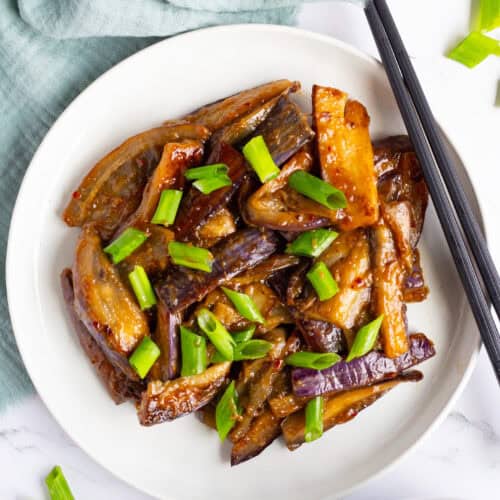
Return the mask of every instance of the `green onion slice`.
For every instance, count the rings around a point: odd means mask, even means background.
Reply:
[[[452,49],[448,55],[449,58],[461,63],[470,68],[474,67],[480,63],[490,55],[500,55],[500,41],[497,40],[478,32],[472,32],[453,49]]]
[[[232,180],[226,175],[220,175],[209,178],[203,178],[196,181],[193,184],[194,187],[204,194],[208,194],[220,188],[232,185]]]
[[[251,297],[243,293],[237,292],[225,287],[221,287],[225,294],[230,300],[241,315],[248,320],[260,323],[264,323],[265,321],[257,306]]]
[[[252,337],[256,329],[256,325],[253,325],[249,327],[239,331],[231,332],[233,338],[236,343],[240,343],[249,341]]]
[[[189,244],[174,241],[168,242],[168,252],[174,264],[199,270],[206,272],[210,272],[212,269],[213,260],[214,260],[212,253],[208,250],[200,247],[196,247]]]
[[[376,319],[365,325],[358,331],[356,335],[350,351],[345,361],[350,361],[355,358],[362,356],[366,354],[373,349],[377,339],[379,331],[381,327],[384,316],[383,314],[376,318]]]
[[[280,170],[274,161],[271,155],[262,135],[260,135],[253,138],[244,145],[242,152],[246,159],[257,174],[261,182],[264,183],[276,177],[280,172]]]
[[[60,466],[55,466],[47,476],[45,480],[50,496],[51,500],[75,500]]]
[[[253,339],[245,342],[237,343],[234,349],[234,361],[249,360],[260,359],[267,355],[267,354],[272,347],[272,343],[264,340],[257,339]]]
[[[338,285],[324,262],[318,262],[312,266],[312,267],[306,275],[314,288],[318,296],[320,301],[328,300],[338,293],[339,289]]]
[[[139,265],[135,265],[133,271],[129,273],[128,277],[137,299],[142,310],[148,309],[149,308],[156,304],[156,298],[151,284],[143,267]]]
[[[302,351],[304,352],[297,352],[290,355],[285,358],[285,363],[292,366],[304,368],[309,368],[317,370],[322,370],[331,367],[342,359],[337,353],[315,353]]]
[[[315,201],[328,208],[333,209],[345,208],[347,205],[347,201],[344,193],[327,182],[304,171],[299,170],[293,173],[288,180],[288,185],[301,194]]]
[[[142,379],[146,376],[149,371],[160,355],[160,350],[154,341],[149,336],[145,336],[136,348],[129,359],[130,364]]]
[[[233,338],[215,315],[206,308],[203,308],[197,312],[197,321],[200,328],[206,335],[226,361],[232,361],[234,357],[234,346],[236,343]]]
[[[182,357],[181,376],[187,376],[196,375],[204,372],[207,366],[207,350],[205,337],[196,334],[187,328],[181,326],[180,329],[181,353]]]
[[[307,403],[305,410],[305,442],[311,442],[321,437],[323,433],[323,417],[324,401],[322,396],[318,396]]]
[[[172,225],[174,222],[179,208],[183,193],[179,190],[172,190],[168,189],[161,192],[160,199],[158,205],[151,221],[152,223],[167,226]]]
[[[238,401],[238,395],[235,387],[235,383],[233,380],[227,388],[217,404],[215,413],[216,427],[221,441],[224,441],[230,431],[235,424],[241,412]]]
[[[113,262],[116,264],[120,262],[131,254],[140,246],[145,242],[148,237],[146,233],[134,228],[127,228],[122,232],[120,236],[107,246],[104,248],[104,252],[110,254]]]
[[[480,0],[479,17],[479,31],[490,31],[499,27],[500,27],[500,0]]]
[[[192,168],[186,170],[184,175],[187,180],[195,180],[223,176],[227,174],[229,169],[227,165],[223,163],[218,163],[200,167]]]
[[[338,233],[334,231],[326,229],[316,229],[301,233],[293,242],[288,244],[284,253],[301,256],[312,257],[317,257],[326,250],[337,237]]]

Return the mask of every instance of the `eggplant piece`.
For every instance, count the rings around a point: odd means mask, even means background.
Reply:
[[[267,230],[261,231],[257,229],[244,229],[233,234],[211,249],[214,259],[211,273],[193,270],[179,266],[170,266],[167,270],[165,276],[155,286],[157,295],[171,313],[179,312],[201,299],[220,285],[230,280],[240,273],[257,265],[275,252],[278,246],[278,239],[272,232]]]
[[[237,230],[234,217],[227,208],[222,208],[217,212],[204,224],[199,228],[197,236],[201,243],[201,246],[206,247],[211,247],[223,239]]]
[[[72,273],[70,269],[64,269],[61,275],[61,285],[68,312],[73,324],[81,346],[87,357],[93,366],[98,376],[111,397],[116,404],[120,404],[129,399],[138,400],[146,386],[145,382],[131,380],[120,370],[115,367],[107,358],[104,352],[90,334],[88,330],[76,313],[74,306],[74,293],[73,288]]]
[[[247,224],[259,227],[265,227],[276,230],[300,232],[310,229],[333,225],[337,220],[337,211],[329,209],[301,195],[294,190],[288,187],[288,179],[293,172],[300,170],[309,171],[313,163],[313,158],[309,148],[305,147],[299,151],[285,164],[276,178],[264,184],[249,197],[243,209],[243,215]]]
[[[296,104],[291,101],[287,96],[281,97],[267,118],[255,131],[251,137],[262,135],[273,159],[275,163],[279,166],[283,164],[306,144],[312,140],[314,136],[314,132],[311,128],[308,123],[307,117]]]
[[[311,398],[303,397],[299,397],[295,395],[291,392],[279,395],[272,398],[268,401],[270,408],[275,417],[282,419],[296,412],[304,407]]]
[[[401,263],[405,266],[406,272],[411,272],[414,260],[413,253],[414,250],[411,243],[412,235],[412,220],[411,207],[409,201],[399,201],[397,202],[384,203],[382,206],[382,213],[383,219],[392,232],[398,252]]]
[[[259,107],[268,101],[286,92],[294,92],[300,89],[300,83],[283,79],[266,83],[262,85],[249,89],[243,91],[204,106],[181,118],[181,121],[203,125],[214,132],[222,128]]]
[[[406,276],[403,287],[403,300],[406,302],[419,302],[425,300],[428,295],[429,291],[424,281],[422,269],[420,263],[420,256],[418,251],[416,248],[413,253],[414,261],[411,273]]]
[[[320,162],[322,175],[325,180],[344,192],[348,203],[346,208],[342,210],[344,217],[338,226],[344,230],[373,225],[378,219],[378,206],[377,179],[374,166],[372,146],[369,135],[369,124],[370,120],[366,110],[362,104],[354,100],[348,100],[348,95],[337,89],[313,85],[313,109],[314,125],[317,135],[318,158]]]
[[[205,371],[198,375],[183,377],[164,382],[154,381],[149,383],[147,389],[143,394],[137,409],[140,425],[148,426],[172,420],[198,410],[210,402],[216,395],[224,384],[229,373],[231,362],[223,362],[211,366]]]
[[[212,153],[207,163],[224,163],[229,167],[228,173],[233,185],[218,189],[207,195],[203,194],[195,188],[191,187],[183,199],[178,213],[176,219],[174,230],[176,234],[176,239],[182,241],[191,241],[199,239],[197,232],[202,225],[211,217],[227,205],[237,191],[247,174],[247,169],[244,157],[237,151],[227,144],[221,143]]]
[[[139,380],[138,376],[128,362],[128,358],[138,344],[149,332],[146,316],[140,309],[135,298],[121,280],[118,271],[112,264],[101,248],[101,242],[96,230],[91,226],[85,225],[78,240],[73,268],[73,279],[75,299],[75,309],[79,317],[112,364],[121,370],[132,380]]]
[[[314,352],[324,352],[345,353],[347,349],[346,341],[342,329],[332,323],[326,321],[314,319],[309,319],[304,317],[293,308],[290,308],[296,324],[305,341]]]
[[[296,368],[292,370],[292,384],[294,395],[301,397],[312,397],[325,394],[333,394],[339,392],[374,384],[381,381],[394,378],[403,371],[432,357],[435,353],[434,344],[423,334],[412,334],[410,338],[410,349],[404,354],[397,358],[390,358],[378,351],[372,351],[365,355],[349,362],[341,361],[329,368],[321,371],[303,368]]]
[[[402,153],[415,151],[407,135],[399,135],[397,136],[392,136],[379,140],[373,142],[373,146],[374,162],[376,174],[379,179],[385,175],[395,171],[398,167],[401,155]]]
[[[422,374],[417,371],[412,371],[401,375],[391,380],[383,382],[367,387],[347,391],[327,399],[324,404],[323,419],[323,425],[324,431],[328,430],[337,425],[345,423],[357,416],[359,412],[363,410],[372,404],[390,390],[402,382],[419,382],[422,378]],[[289,416],[282,422],[281,426],[286,444],[289,450],[293,451],[305,442],[305,418],[304,411],[300,411]]]
[[[141,202],[143,191],[149,176],[158,163],[165,143],[189,139],[203,142],[211,135],[207,128],[198,125],[182,124],[174,126],[165,126],[152,129],[130,138],[98,162],[88,173],[74,192],[71,199],[63,213],[63,219],[67,225],[80,227],[87,223],[94,223],[100,236],[107,242],[115,232],[137,208]]]

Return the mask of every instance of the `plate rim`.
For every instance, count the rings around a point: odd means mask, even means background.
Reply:
[[[11,324],[18,349],[25,368],[39,397],[57,423],[85,454],[116,478],[136,490],[156,498],[156,492],[136,485],[107,466],[85,445],[72,435],[71,431],[59,420],[51,404],[46,399],[46,391],[32,378],[29,357],[23,347],[23,342],[17,332],[20,328],[17,316],[20,312],[19,301],[15,300],[16,295],[13,274],[14,250],[17,242],[15,236],[20,209],[26,197],[25,192],[35,171],[34,166],[46,145],[58,131],[66,115],[77,102],[91,89],[97,86],[104,80],[111,77],[120,66],[126,64],[161,45],[166,45],[173,40],[195,38],[209,32],[232,32],[236,34],[242,30],[253,31],[281,32],[293,36],[320,41],[347,52],[384,71],[383,66],[376,58],[353,46],[332,36],[296,27],[272,24],[244,23],[208,27],[194,30],[172,36],[158,41],[128,56],[104,72],[80,92],[66,107],[53,123],[38,146],[25,172],[17,194],[9,225],[5,265],[7,301]],[[482,344],[480,337],[477,333],[475,347],[470,353],[460,381],[452,392],[448,400],[431,423],[405,450],[376,472],[369,474],[357,483],[336,493],[334,497],[343,497],[364,486],[370,481],[376,479],[389,472],[428,438],[429,436],[447,417],[469,381],[476,364]],[[480,224],[487,241],[489,232],[482,201],[478,194],[477,186],[465,163],[459,146],[452,140],[444,129],[440,127],[446,139],[453,148],[462,162],[467,179],[472,188],[479,212]],[[171,496],[165,500],[176,500]]]

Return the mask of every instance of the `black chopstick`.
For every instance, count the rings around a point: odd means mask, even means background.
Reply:
[[[425,101],[425,97],[420,90],[420,99],[414,102],[407,87],[408,80],[413,78],[415,90],[417,78],[413,71],[411,76],[406,73],[407,67],[411,65],[400,37],[396,55],[405,54],[407,60],[404,66],[400,67],[388,33],[390,28],[392,39],[396,39],[397,30],[393,22],[389,25],[386,18],[390,13],[384,0],[368,0],[364,9],[389,80],[409,135],[421,165],[428,188],[444,233],[478,327],[498,380],[500,384],[500,337],[490,310],[490,306],[477,273],[462,232],[457,213],[450,201],[450,197],[443,182],[440,172],[442,164],[435,161],[443,155],[447,156],[444,147],[440,148],[439,156],[435,153],[424,129],[421,117],[429,107],[421,108],[421,100]],[[494,270],[494,266],[484,243],[482,250],[489,257],[480,262],[479,258],[476,263],[486,286],[495,282],[495,289],[500,289],[496,272],[488,273],[488,266]],[[462,210],[468,206],[462,189],[453,191],[458,205],[459,197]],[[426,120],[426,125],[434,130],[433,136],[440,136],[431,113]],[[447,166],[453,171],[451,160],[447,159]],[[378,11],[379,4],[384,4],[385,10]],[[474,246],[477,241],[470,241],[470,247]],[[481,253],[477,249],[472,255]],[[473,220],[472,212],[467,215]],[[477,221],[472,224],[477,226]]]

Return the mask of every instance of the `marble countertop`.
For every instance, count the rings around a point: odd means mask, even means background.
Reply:
[[[415,3],[408,0],[393,0],[390,4],[420,79],[438,119],[444,126],[453,142],[460,145],[462,157],[467,165],[487,220],[500,212],[497,182],[492,182],[492,176],[500,179],[498,160],[500,156],[500,107],[493,106],[500,77],[500,60],[491,58],[472,72],[444,58],[442,54],[468,31],[471,0],[421,0]],[[498,386],[483,348],[468,385],[447,418],[410,453],[382,475],[373,479],[347,498],[354,500],[375,499],[493,499],[500,489],[500,410]],[[0,415],[0,498],[7,500],[46,499],[43,479],[54,464],[61,464],[77,498],[136,500],[146,500],[150,498],[122,482],[94,462],[72,442],[52,417],[40,399],[35,395]],[[362,11],[353,5],[344,3],[317,2],[303,7],[299,19],[299,27],[332,35],[376,56],[377,52]],[[490,231],[489,244],[496,262],[500,264],[500,234]],[[491,175],[474,176],[476,171],[487,172]]]

